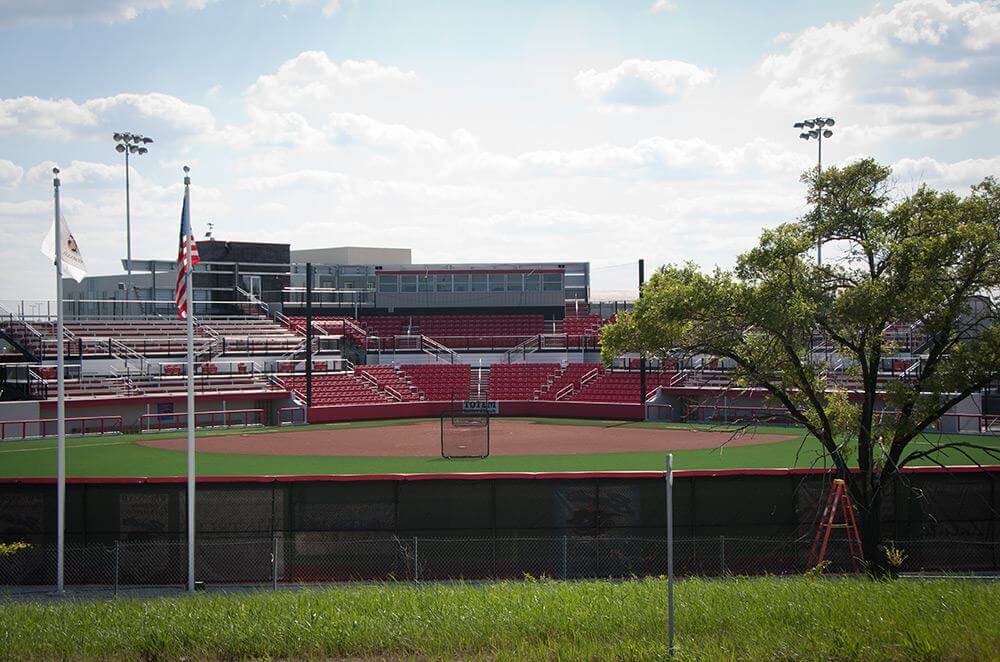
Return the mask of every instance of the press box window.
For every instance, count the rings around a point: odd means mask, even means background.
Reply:
[[[506,288],[506,280],[504,274],[489,274],[489,291],[494,292],[503,292]]]
[[[562,274],[544,274],[543,279],[543,291],[558,291],[562,289]]]
[[[469,292],[469,274],[456,274],[453,276],[454,282],[454,292]]]
[[[473,274],[469,276],[470,281],[470,291],[475,292],[487,292],[487,274]]]
[[[431,276],[425,275],[419,275],[417,280],[419,292],[432,292],[432,285]]]
[[[409,293],[413,293],[417,292],[417,275],[403,275],[399,278],[401,279],[400,288],[400,292]]]
[[[525,291],[536,292],[540,291],[541,287],[541,274],[529,274],[525,276],[525,285],[524,287]]]
[[[523,288],[523,274],[507,274],[507,291],[520,292]]]
[[[393,293],[398,291],[398,284],[399,278],[395,275],[380,275],[378,278],[378,292]]]
[[[435,276],[435,291],[440,292],[452,292],[452,277],[450,273],[446,275],[439,275]]]

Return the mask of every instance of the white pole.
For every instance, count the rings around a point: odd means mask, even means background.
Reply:
[[[65,394],[64,371],[63,322],[62,300],[63,296],[62,271],[62,246],[59,187],[58,169],[54,168],[54,210],[55,224],[54,239],[56,278],[56,299],[57,309],[56,313],[57,383],[57,562],[56,581],[58,593],[64,593],[65,501]]]
[[[190,243],[185,257],[186,263],[185,285],[188,302],[186,317],[187,337],[187,519],[188,541],[188,591],[193,593],[195,586],[195,432],[194,357],[193,328],[194,306],[192,253]],[[189,197],[190,177],[185,175],[184,182],[185,186],[184,203],[188,211],[188,235],[183,240],[189,242],[193,232],[190,225],[190,210]]]
[[[673,587],[673,499],[672,495],[673,483],[672,453],[667,455],[666,466],[666,499],[667,561],[668,597],[668,638],[669,650],[671,655],[675,652],[674,639],[674,610]]]

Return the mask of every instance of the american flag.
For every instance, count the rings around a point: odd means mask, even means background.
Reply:
[[[188,195],[185,191],[181,217],[177,273],[175,292],[175,299],[180,319],[186,319],[187,314],[189,297],[186,285],[186,280],[188,251],[190,251],[191,267],[198,264],[200,260],[198,250],[190,223]]]

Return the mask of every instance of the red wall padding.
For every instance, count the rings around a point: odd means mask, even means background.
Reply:
[[[568,401],[501,401],[499,405],[499,416],[530,416],[622,420],[643,420],[642,405],[627,403],[595,403]],[[309,409],[308,419],[309,423],[319,423],[389,419],[435,417],[452,408],[452,402],[438,402],[421,401],[412,402],[352,405],[316,406]]]

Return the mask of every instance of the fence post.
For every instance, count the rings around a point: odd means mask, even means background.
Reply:
[[[666,497],[667,568],[668,594],[668,638],[669,652],[672,656],[675,651],[674,644],[674,611],[673,586],[673,485],[672,454],[668,454],[666,461],[665,483]]]
[[[561,551],[562,569],[562,577],[564,580],[568,578],[568,537],[565,533],[562,537]]]
[[[273,536],[272,555],[272,588],[276,591],[278,580],[278,551],[279,547],[278,542],[278,536],[275,532]]]
[[[720,570],[721,576],[724,580],[726,576],[726,569],[725,546],[725,535],[720,536]]]
[[[418,539],[415,535],[413,538],[413,578],[415,582],[419,581],[418,562]]]
[[[119,590],[120,562],[120,553],[119,540],[116,539],[114,545],[113,557],[114,569],[114,596],[117,597]]]

